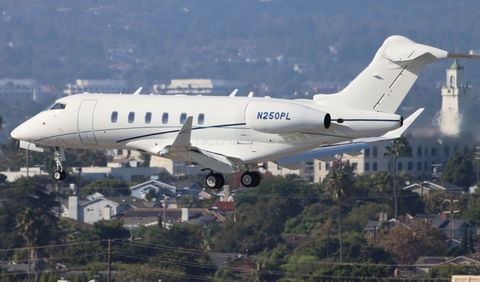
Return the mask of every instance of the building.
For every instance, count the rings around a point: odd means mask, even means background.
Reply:
[[[131,91],[130,87],[128,87],[126,80],[91,80],[77,79],[75,84],[66,84],[65,89],[63,92],[66,95],[70,95],[87,92],[90,93],[130,93]]]
[[[238,82],[232,81],[223,80],[203,79],[172,79],[168,86],[164,85],[153,85],[153,93],[158,94],[179,95],[183,94],[192,95],[229,95],[233,90],[242,88],[242,84]]]
[[[92,197],[83,199],[76,196],[70,196],[68,200],[62,201],[63,212],[62,216],[83,222],[91,224],[98,221],[105,220],[111,220],[113,217],[133,208],[145,208],[149,207],[151,208],[160,206],[154,202],[146,202],[131,196],[114,196],[104,197],[101,193]]]
[[[466,82],[464,68],[459,63],[457,59],[455,59],[452,65],[446,71],[446,81],[441,91],[442,97],[442,107],[437,120],[441,133],[448,136],[458,136],[460,132],[464,129],[464,118],[465,110],[467,107],[469,91],[470,90]]]
[[[7,98],[10,100],[15,100],[30,99],[36,101],[43,99],[45,94],[41,86],[37,84],[36,80],[32,79],[13,79],[5,78],[0,80],[0,98]]]

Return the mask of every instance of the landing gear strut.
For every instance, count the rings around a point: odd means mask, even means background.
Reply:
[[[261,174],[255,171],[249,172],[251,171],[246,171],[241,175],[241,179],[240,179],[243,186],[248,188],[251,187],[255,187],[259,185],[261,180]]]
[[[206,177],[205,182],[207,187],[211,189],[217,189],[222,188],[225,183],[225,180],[222,174],[210,172]]]
[[[65,179],[66,177],[66,173],[63,169],[62,162],[62,155],[64,155],[63,149],[61,149],[59,150],[56,146],[54,154],[54,161],[55,159],[57,169],[54,171],[52,175],[55,180],[60,181]]]

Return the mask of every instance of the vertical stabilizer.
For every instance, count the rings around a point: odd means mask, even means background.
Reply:
[[[358,75],[347,87],[337,94],[329,95],[315,95],[314,100],[331,102],[333,101],[341,103],[346,106],[357,109],[393,113],[396,111],[420,73],[427,64],[447,57],[448,53],[446,51],[425,45],[416,43],[405,37],[396,35],[387,38],[376,54],[374,58],[367,68]]]

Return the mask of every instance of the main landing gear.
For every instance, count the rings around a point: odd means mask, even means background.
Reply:
[[[62,155],[64,155],[63,149],[61,149],[55,148],[54,157],[54,161],[55,159],[57,169],[54,171],[52,175],[55,180],[58,181],[64,180],[66,177],[66,173],[63,169],[62,162]]]
[[[240,180],[242,185],[245,187],[249,188],[250,187],[254,187],[258,186],[261,180],[261,174],[255,171],[245,171],[241,176]],[[223,187],[225,183],[225,180],[222,174],[218,173],[210,172],[206,177],[205,182],[206,186],[210,189],[219,189]]]
[[[210,172],[206,177],[205,182],[207,187],[211,189],[217,189],[222,188],[225,183],[225,180],[222,174]]]
[[[254,187],[258,186],[261,180],[261,174],[255,171],[246,171],[241,175],[241,179],[240,179],[243,186],[248,188],[250,187]]]

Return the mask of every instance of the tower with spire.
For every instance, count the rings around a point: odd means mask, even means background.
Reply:
[[[453,63],[446,71],[446,81],[442,89],[442,107],[438,117],[438,124],[441,133],[448,136],[457,136],[463,130],[462,126],[464,118],[463,114],[467,108],[469,89],[465,79],[465,71],[456,58]]]

